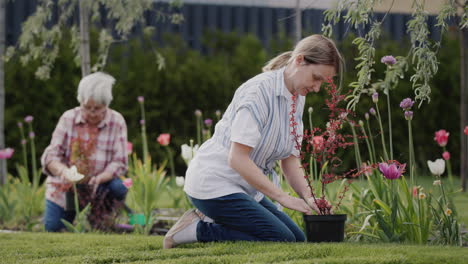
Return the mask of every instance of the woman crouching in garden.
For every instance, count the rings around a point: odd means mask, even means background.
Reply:
[[[112,89],[115,79],[109,75],[101,72],[97,72],[84,77],[79,83],[77,96],[80,106],[67,111],[62,115],[53,133],[50,145],[45,150],[42,156],[41,161],[44,173],[48,175],[46,182],[46,203],[44,221],[46,231],[55,232],[64,228],[63,220],[72,223],[76,214],[72,184],[70,181],[77,172],[85,176],[79,183],[78,191],[80,203],[79,209],[92,202],[91,211],[88,218],[93,228],[104,228],[107,220],[113,220],[108,217],[116,205],[122,204],[127,192],[126,188],[118,177],[124,175],[127,170],[127,130],[126,123],[122,115],[108,107],[112,100]]]
[[[290,113],[294,95],[298,95],[295,117],[300,134],[303,130],[302,117],[306,95],[311,92],[318,92],[323,82],[343,71],[343,59],[332,40],[320,35],[313,35],[301,40],[292,51],[284,53],[271,60],[263,69],[264,72],[247,81],[238,88],[222,119],[216,124],[214,136],[202,145],[188,167],[184,189],[197,209],[188,210],[169,231],[165,237],[163,244],[164,248],[171,248],[184,243],[240,240],[251,241],[277,241],[300,242],[305,241],[305,236],[301,230],[286,214],[279,210],[268,198],[277,202],[283,206],[310,215],[317,207],[312,198],[301,167],[298,150],[294,148],[294,140],[290,128]],[[277,160],[281,161],[281,167],[287,181],[301,198],[296,198],[279,189],[279,179],[273,168]],[[271,182],[267,175],[271,175]]]

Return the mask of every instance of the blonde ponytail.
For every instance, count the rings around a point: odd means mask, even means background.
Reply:
[[[292,57],[292,51],[287,51],[289,52],[285,52],[279,55],[267,62],[267,63],[262,69],[263,73],[264,72],[275,70],[284,67],[288,64]]]

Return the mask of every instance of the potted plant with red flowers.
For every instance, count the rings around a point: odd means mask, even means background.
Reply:
[[[297,123],[295,120],[296,104],[297,96],[293,95],[293,100],[292,109],[290,113],[290,125],[292,129],[292,134],[295,140],[295,146],[300,152],[301,163],[305,173],[305,178],[310,189],[312,197],[318,208],[318,215],[304,215],[304,219],[306,235],[309,242],[339,242],[344,240],[344,229],[346,218],[346,214],[333,214],[341,205],[343,198],[353,179],[371,168],[353,169],[343,172],[339,172],[341,161],[338,156],[338,151],[354,145],[354,143],[351,135],[343,135],[341,131],[345,123],[349,123],[352,127],[355,125],[353,121],[347,118],[352,112],[338,106],[344,99],[346,95],[340,95],[332,80],[328,80],[325,85],[325,89],[330,98],[325,99],[326,107],[330,112],[327,124],[325,130],[317,127],[305,130],[303,135],[297,134]],[[327,197],[326,185],[339,180],[343,181],[343,188],[337,194],[337,200]]]

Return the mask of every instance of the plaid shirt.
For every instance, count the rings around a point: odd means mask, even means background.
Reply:
[[[111,109],[107,109],[105,117],[97,126],[97,135],[94,153],[86,159],[91,165],[88,177],[96,176],[105,171],[112,173],[115,178],[125,174],[127,169],[128,161],[126,145],[127,143],[127,129],[125,121],[121,114]],[[41,162],[44,174],[48,175],[46,182],[46,199],[51,201],[65,208],[65,193],[57,189],[55,185],[65,183],[61,178],[53,175],[47,170],[47,165],[52,161],[58,161],[70,167],[71,145],[74,139],[78,138],[78,132],[87,127],[86,123],[82,116],[80,107],[66,111],[61,117],[53,133],[50,145],[45,150],[41,158]]]

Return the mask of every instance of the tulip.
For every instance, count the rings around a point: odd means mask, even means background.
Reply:
[[[137,99],[139,103],[143,103],[144,101],[144,97],[142,96],[138,96]]]
[[[434,140],[440,145],[438,146],[445,147],[447,145],[449,134],[446,130],[442,129],[436,132],[435,131],[435,135]]]
[[[127,149],[127,155],[130,155],[132,152],[133,148],[133,144],[131,142],[127,142],[126,151]]]
[[[419,187],[415,186],[414,185],[412,193],[413,197],[417,197],[418,195],[418,188]]]
[[[311,114],[313,111],[313,107],[309,107],[308,109],[308,113]]]
[[[8,148],[0,150],[0,160],[9,159],[13,155],[14,151],[15,150],[11,148]]]
[[[396,59],[393,56],[389,55],[387,56],[385,56],[381,58],[381,62],[389,66],[393,65],[396,63]]]
[[[464,134],[468,135],[468,127],[467,125],[464,129]]]
[[[445,161],[446,159],[446,161],[450,159],[450,153],[448,151],[444,151],[446,152],[443,152],[442,156]]]
[[[163,146],[168,146],[170,142],[170,134],[166,133],[162,133],[164,134],[160,134],[157,139],[158,143],[162,145]]]
[[[181,176],[177,176],[176,179],[176,185],[180,187],[183,187],[185,182],[185,178]]]
[[[191,161],[198,150],[198,145],[195,145],[193,148],[186,144],[183,144],[181,147],[181,155],[184,160],[188,166],[190,162]]]
[[[132,187],[133,183],[132,179],[130,178],[125,178],[122,182],[124,186],[128,189]]]
[[[427,163],[430,170],[433,175],[439,176],[443,174],[445,170],[445,161],[442,159],[437,159],[435,162],[428,160]]]
[[[382,162],[384,163],[379,163],[379,169],[382,173],[385,178],[392,180],[400,178],[402,174],[403,174],[405,170],[406,164],[388,163]]]
[[[74,183],[79,181],[83,179],[84,177],[84,175],[79,173],[75,165],[74,164],[71,168],[67,169],[66,173],[64,175],[65,178],[69,181]]]

